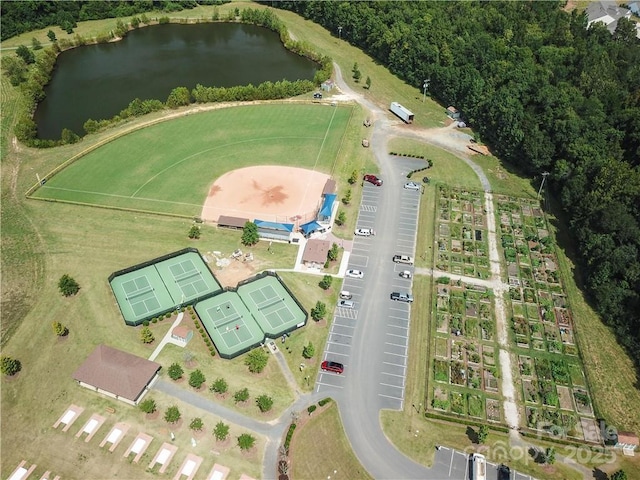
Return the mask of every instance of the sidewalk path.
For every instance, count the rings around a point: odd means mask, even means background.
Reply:
[[[173,339],[171,335],[174,328],[179,325],[182,320],[184,313],[180,312],[171,327],[149,357],[149,361],[154,361],[167,343],[171,343],[181,347],[185,346],[184,345]]]

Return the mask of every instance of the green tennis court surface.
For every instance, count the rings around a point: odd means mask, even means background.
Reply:
[[[263,273],[256,278],[243,283],[236,291],[225,292],[199,302],[195,306],[195,310],[222,358],[232,358],[247,351],[264,342],[268,338],[276,338],[304,325],[308,316],[288,291],[277,275],[270,273]]]
[[[138,325],[147,320],[178,308],[184,304],[192,303],[202,297],[221,291],[220,286],[196,249],[186,249],[116,272],[109,277],[111,287],[125,321],[128,325]]]

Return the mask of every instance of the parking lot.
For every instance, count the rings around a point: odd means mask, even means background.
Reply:
[[[356,235],[349,261],[348,269],[361,270],[364,274],[364,278],[345,277],[341,290],[347,290],[352,294],[353,308],[337,307],[326,347],[324,359],[340,362],[346,367],[342,375],[320,371],[316,384],[318,391],[344,387],[349,375],[349,359],[353,340],[358,324],[365,292],[374,284],[383,284],[386,295],[382,310],[376,312],[376,328],[382,329],[383,340],[377,348],[382,349],[378,366],[374,369],[376,380],[376,391],[381,408],[401,409],[403,404],[407,362],[410,313],[410,304],[390,301],[390,293],[394,291],[411,293],[412,278],[401,278],[400,273],[408,270],[413,276],[413,266],[393,263],[391,256],[381,264],[374,244],[378,241],[380,226],[376,224],[383,190],[387,185],[377,186],[365,181],[356,229],[372,229],[377,235],[366,236]],[[400,189],[389,194],[400,197],[400,207],[395,217],[397,225],[393,226],[395,232],[393,250],[399,254],[413,255],[415,247],[419,206],[421,191]]]

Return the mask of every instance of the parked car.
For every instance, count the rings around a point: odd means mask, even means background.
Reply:
[[[414,261],[413,257],[406,255],[394,255],[392,260],[396,263],[399,263],[413,265]]]
[[[417,183],[413,182],[408,182],[404,184],[404,189],[419,191],[421,190],[421,186]]]
[[[349,291],[343,290],[344,291],[340,291],[339,295],[340,299],[348,300],[352,299],[352,295],[353,296]]]
[[[348,270],[347,269],[346,275],[347,277],[356,278],[362,279],[364,275],[363,271],[352,269]]]
[[[382,186],[383,182],[382,179],[379,178],[375,175],[371,174],[367,174],[365,175],[364,176],[364,181],[368,182],[376,186]]]
[[[372,229],[368,228],[359,228],[361,229],[356,229],[354,233],[357,236],[370,236],[375,235],[375,233]]]
[[[339,300],[338,305],[339,307],[348,308],[354,308],[354,302],[351,300]]]
[[[412,278],[412,274],[411,271],[407,270],[405,270],[400,272],[399,276],[406,279],[410,279]]]
[[[413,298],[411,294],[408,293],[392,292],[390,298],[395,301],[399,301],[407,303],[409,303],[413,302]]]
[[[338,374],[342,374],[344,371],[344,365],[340,363],[331,361],[323,361],[321,365],[321,369],[324,371],[328,371],[333,372]]]
[[[322,93],[318,92],[316,92],[313,94],[313,98],[316,99],[322,99],[323,96]]]

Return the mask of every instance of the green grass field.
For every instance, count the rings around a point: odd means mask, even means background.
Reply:
[[[351,111],[351,107],[333,107],[326,105],[276,105],[258,105],[221,109],[190,115],[135,131],[116,139],[78,159],[47,180],[46,184],[34,193],[35,198],[192,216],[199,214],[210,187],[214,180],[230,170],[257,165],[276,165],[295,166],[331,173]]]

